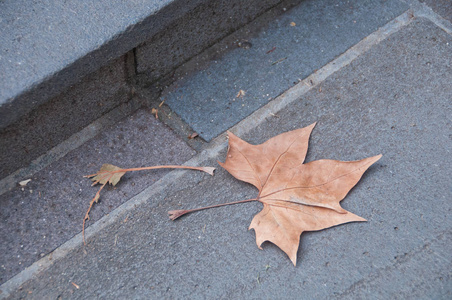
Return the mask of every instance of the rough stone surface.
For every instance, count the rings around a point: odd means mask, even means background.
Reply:
[[[329,1],[304,1],[299,5],[263,27],[255,36],[246,37],[248,44],[238,48],[233,43],[226,46],[237,48],[218,58],[215,52],[210,65],[204,67],[198,72],[186,75],[173,83],[173,87],[163,97],[168,105],[203,138],[209,141],[290,87],[322,66],[407,9],[407,5],[398,1]],[[239,90],[243,90],[247,93],[242,97],[237,97]]]
[[[122,56],[111,63],[86,77],[63,93],[50,100],[15,123],[0,130],[0,178],[3,178],[18,169],[27,165],[33,160],[86,126],[116,106],[127,101],[131,98],[130,89],[126,84],[128,77],[126,65],[126,57]]]
[[[83,175],[95,173],[105,162],[122,167],[140,167],[167,164],[181,164],[196,153],[171,132],[168,128],[157,121],[150,111],[141,110],[103,133],[31,177],[31,181],[23,189],[18,185],[15,189],[0,196],[0,204],[2,208],[0,214],[0,250],[2,254],[0,260],[0,283],[4,282],[81,231],[83,218],[89,203],[99,188],[90,186],[91,180],[82,177]],[[157,170],[127,173],[115,188],[105,187],[101,195],[100,204],[94,206],[88,226],[163,176],[169,170]]]
[[[98,1],[85,3],[77,1],[44,1],[32,2],[24,0],[6,0],[0,2],[0,71],[0,111],[2,115],[0,122],[0,128],[7,126],[24,114],[32,110],[91,73],[127,52],[165,28],[172,21],[198,5],[203,0],[177,1],[167,0],[163,1],[147,0],[129,2],[117,0],[105,2]]]
[[[353,160],[382,153],[384,157],[369,169],[343,202],[344,208],[369,220],[365,223],[352,223],[317,232],[303,233],[296,268],[283,252],[270,243],[263,244],[263,251],[256,248],[254,231],[246,231],[252,218],[262,207],[257,203],[243,204],[194,213],[174,222],[168,220],[166,212],[173,209],[189,208],[249,198],[256,195],[256,189],[238,181],[221,169],[212,177],[198,173],[185,176],[172,188],[155,195],[145,204],[127,213],[129,222],[119,221],[90,239],[87,248],[78,248],[24,285],[11,298],[29,297],[38,299],[49,298],[214,298],[249,299],[264,298],[307,299],[380,298],[403,299],[411,298],[448,299],[452,298],[452,285],[450,249],[452,236],[451,171],[450,150],[452,146],[452,108],[450,103],[452,72],[449,56],[452,38],[429,21],[419,18],[371,49],[321,84],[321,89],[315,88],[275,115],[269,115],[265,122],[241,138],[253,143],[260,143],[277,134],[318,122],[311,138],[307,161],[323,158]],[[224,161],[225,150],[217,159]],[[125,184],[118,192],[124,191]]]
[[[179,1],[171,0],[158,1],[152,0],[128,1],[115,0],[106,2],[101,1],[85,3],[70,0],[63,3],[52,1],[33,2],[21,0],[5,0],[0,2],[0,128],[8,126],[24,115],[91,73],[160,33],[162,40],[154,43],[150,46],[158,55],[151,56],[151,61],[156,59],[166,63],[153,65],[159,68],[158,72],[166,72],[199,51],[250,20],[256,15],[269,8],[280,0],[255,1],[245,7],[226,1],[198,0]],[[190,47],[177,49],[181,45]],[[192,36],[194,31],[201,35]],[[174,32],[175,23],[179,28]],[[211,11],[218,4],[217,10]],[[161,48],[155,49],[156,43]],[[187,17],[186,14],[195,11]],[[171,53],[177,53],[176,57]]]
[[[174,67],[179,65],[238,28],[248,23],[260,14],[281,1],[279,0],[257,0],[244,2],[237,0],[224,0],[220,1],[206,1],[181,18],[176,20],[169,26],[151,39],[140,46],[136,50],[137,72],[145,75],[146,81],[151,82],[156,80],[174,69]]]

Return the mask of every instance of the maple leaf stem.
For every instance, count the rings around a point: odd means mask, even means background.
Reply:
[[[188,169],[201,171],[213,175],[215,168],[211,167],[197,167],[191,166],[169,165],[164,165],[145,167],[136,168],[120,169],[118,167],[107,165],[107,167],[112,167],[116,169],[110,170],[98,171],[97,173],[83,176],[83,177],[88,178],[95,177],[92,186],[101,183],[102,185],[94,197],[90,202],[89,207],[85,214],[83,221],[82,233],[84,245],[86,245],[85,236],[85,224],[88,219],[89,221],[89,214],[95,202],[98,202],[102,189],[109,183],[115,186],[118,180],[119,182],[119,178],[114,182],[111,181],[115,174],[120,173],[124,173],[120,177],[127,172],[134,171],[148,170],[157,169]]]
[[[257,198],[251,198],[253,199],[249,199],[232,202],[219,204],[204,207],[187,210],[173,210],[168,212],[170,220],[175,220],[180,217],[186,214],[202,210],[224,206],[237,204],[255,201],[259,201],[258,200]]]
[[[82,176],[88,178],[96,176],[102,174],[108,174],[121,173],[133,171],[151,170],[154,169],[188,169],[202,171],[212,175],[215,168],[211,167],[198,167],[190,166],[170,165],[158,165],[160,166],[155,166],[145,167],[135,168],[121,169],[113,171],[100,171],[94,174],[93,174]]]

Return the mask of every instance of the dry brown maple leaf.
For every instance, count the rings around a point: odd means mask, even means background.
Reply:
[[[307,127],[284,133],[272,138],[260,145],[251,145],[229,132],[229,147],[225,163],[218,163],[237,179],[247,182],[255,186],[259,192],[257,198],[224,204],[226,205],[254,201],[263,202],[264,208],[252,219],[249,229],[255,229],[257,246],[261,249],[262,244],[266,241],[274,243],[288,255],[295,266],[300,239],[300,235],[305,231],[316,231],[349,222],[366,220],[343,209],[339,203],[357,183],[367,169],[381,157],[380,155],[356,161],[319,160],[303,164],[307,152],[309,137],[316,123]],[[171,211],[169,216],[173,219],[190,212],[200,210],[204,208],[190,210],[178,211]],[[210,206],[217,207],[222,204]]]

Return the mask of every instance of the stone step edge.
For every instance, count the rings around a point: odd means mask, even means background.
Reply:
[[[53,28],[51,32],[42,31],[39,35],[37,30],[59,24],[52,24],[59,20],[46,17],[45,12],[38,12],[47,8],[39,3],[28,3],[28,9],[39,11],[31,15],[31,19],[26,22],[34,25],[29,28],[32,32],[25,35],[22,28],[6,23],[7,15],[0,19],[8,25],[4,30],[0,43],[0,66],[4,75],[0,75],[0,129],[4,128],[66,89],[80,81],[84,77],[90,74],[163,32],[171,25],[197,9],[211,6],[216,1],[208,0],[194,0],[188,1],[174,0],[160,1],[150,0],[139,4],[140,11],[124,12],[120,2],[97,2],[91,5],[77,6],[78,11],[70,12],[71,7],[55,4],[50,13],[63,16],[76,13],[77,17],[66,22],[64,29]],[[86,28],[80,28],[84,25],[80,19],[92,17],[94,9],[99,11],[98,16],[107,10],[111,15],[109,20],[104,16],[97,17],[103,29],[96,29],[96,21],[86,24]],[[4,10],[19,18],[21,10],[20,2],[14,0],[0,3]],[[58,53],[58,45],[42,45],[47,38],[74,45],[67,52]],[[282,0],[266,0],[264,5],[260,5],[258,15],[278,4]],[[72,40],[66,36],[79,36],[85,30],[90,36],[85,39]],[[195,21],[211,27],[217,26],[208,19]],[[233,6],[231,1],[231,12],[244,8],[239,5]],[[17,36],[24,36],[20,43],[15,41]],[[227,12],[219,11],[220,17]],[[175,36],[174,40],[184,38]],[[196,12],[191,18],[197,18]],[[248,4],[256,5],[256,1]],[[216,39],[223,38],[217,35]],[[171,52],[164,54],[170,56]]]
[[[135,11],[129,14],[120,10],[121,5],[133,5],[123,1],[106,4],[102,2],[68,2],[50,7],[42,2],[34,2],[22,12],[20,5],[24,0],[0,0],[0,12],[4,9],[5,15],[0,14],[0,25],[5,23],[7,28],[0,28],[0,126],[0,178],[4,178],[17,170],[28,166],[32,161],[113,109],[130,101],[136,95],[137,88],[150,86],[155,92],[151,97],[158,98],[162,88],[173,80],[170,73],[176,68],[230,34],[280,5],[292,6],[302,0],[252,0],[244,2],[239,0],[220,1],[214,0],[164,1],[146,0],[139,3],[138,7],[145,6],[144,16]],[[28,38],[22,37],[22,42],[35,39],[37,46],[20,49],[10,42],[16,35],[9,19],[14,19],[18,9],[23,15],[28,9],[49,8],[51,15],[41,12],[40,19],[53,18],[60,5],[66,14],[77,14],[76,19],[63,22],[63,29],[55,25],[52,30],[43,27],[46,21],[29,26]],[[97,19],[84,25],[77,19],[93,15],[92,7],[107,6],[97,13],[107,26],[110,22],[117,25],[112,32],[104,28],[99,32],[95,31]],[[70,47],[67,53],[54,52],[50,50],[66,45],[65,40],[62,36],[75,36],[67,42],[78,49],[78,42],[89,44],[74,56]],[[93,36],[87,36],[88,42],[79,37],[80,29],[94,31]],[[53,35],[55,30],[54,43],[37,43],[41,39],[46,40]],[[19,18],[16,22],[31,22],[36,14],[30,13],[30,18],[24,21]],[[132,18],[116,24],[118,16]],[[80,11],[69,12],[70,5],[76,6]],[[7,54],[15,51],[23,52],[20,56]],[[9,11],[14,17],[8,16],[8,6],[17,7]],[[104,17],[109,12],[113,14],[110,21]],[[64,32],[69,29],[77,25],[73,32]],[[17,28],[19,34],[25,34],[22,28]],[[42,51],[43,46],[48,52]]]

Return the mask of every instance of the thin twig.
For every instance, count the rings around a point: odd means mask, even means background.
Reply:
[[[278,60],[273,62],[271,65],[274,65],[279,63],[287,59],[287,57],[283,57],[285,58],[282,58]]]
[[[187,210],[176,210],[170,211],[168,212],[170,220],[174,220],[186,214],[202,210],[219,207],[224,206],[237,204],[255,201],[258,201],[257,197],[252,199],[249,199],[226,203],[214,205],[198,208]]]
[[[86,245],[85,236],[85,224],[88,219],[89,221],[89,214],[94,204],[99,199],[101,190],[109,183],[113,176],[117,173],[124,173],[133,171],[137,171],[159,169],[186,169],[197,170],[205,172],[211,175],[213,175],[215,168],[211,167],[198,167],[190,166],[168,165],[162,165],[158,166],[155,166],[136,168],[121,169],[112,171],[100,171],[94,174],[86,175],[82,177],[89,178],[101,175],[100,176],[100,179],[94,181],[92,185],[93,186],[104,180],[105,178],[109,178],[103,184],[98,191],[94,197],[90,202],[89,208],[87,210],[83,220],[83,225],[82,232],[84,245]]]
[[[89,213],[91,209],[95,202],[99,199],[101,190],[103,189],[108,182],[108,179],[107,182],[102,185],[94,197],[90,202],[89,208],[88,209],[83,220],[83,224],[82,233],[84,245],[86,245],[85,236],[85,224],[86,220],[89,220]],[[111,176],[113,176],[112,174]]]

